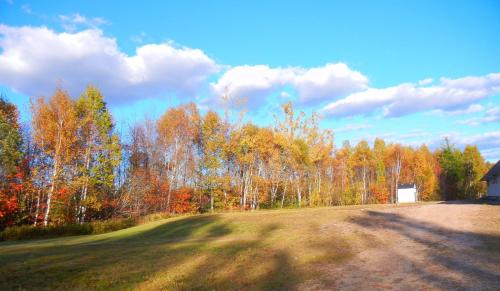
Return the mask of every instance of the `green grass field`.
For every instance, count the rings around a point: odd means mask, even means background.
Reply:
[[[324,222],[341,221],[354,213],[348,210],[360,207],[264,211],[250,213],[231,213],[183,217],[158,221],[115,232],[99,235],[70,237],[23,242],[0,242],[0,289],[58,288],[63,289],[127,289],[131,288],[148,289],[166,288],[171,289],[238,289],[242,288],[271,289],[290,287],[315,275],[310,267],[313,263],[343,260],[351,256],[354,240],[351,234],[341,234],[329,231],[321,231],[320,227]]]

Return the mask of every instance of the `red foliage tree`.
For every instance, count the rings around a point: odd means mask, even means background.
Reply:
[[[0,229],[17,224],[17,215],[20,208],[18,198],[19,195],[23,189],[23,184],[19,181],[21,181],[22,175],[19,171],[17,173],[8,177],[8,181],[4,186],[0,186]]]
[[[183,187],[173,193],[173,202],[171,206],[172,210],[172,212],[177,213],[185,213],[192,212],[194,208],[192,204],[191,203],[191,198],[193,197],[194,193],[193,189],[185,187]]]
[[[370,192],[377,202],[380,203],[384,204],[389,202],[389,192],[386,187],[383,186],[385,185],[381,185],[376,183],[370,186]]]

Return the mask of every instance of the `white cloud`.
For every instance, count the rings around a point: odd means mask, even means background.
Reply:
[[[481,152],[482,156],[487,160],[491,162],[498,162],[496,161],[500,160],[500,147],[498,147],[496,148],[487,149],[481,150]]]
[[[388,143],[399,143],[414,147],[418,147],[424,144],[428,145],[430,149],[434,150],[443,146],[445,138],[448,138],[453,145],[462,150],[463,150],[466,145],[477,145],[484,158],[491,161],[496,161],[500,159],[500,131],[491,131],[478,134],[466,135],[459,132],[454,132],[438,135],[434,135],[429,132],[421,130],[414,130],[407,133],[390,132],[364,135],[360,138],[354,139],[352,145],[357,144],[362,138],[372,144],[376,138],[382,138]]]
[[[500,131],[491,131],[483,133],[468,135],[458,132],[453,132],[445,134],[433,139],[428,142],[429,147],[432,149],[440,148],[444,143],[444,139],[448,138],[453,145],[462,150],[463,150],[466,145],[476,145],[479,149],[485,159],[492,161],[496,161],[500,159]]]
[[[465,109],[461,110],[449,111],[448,113],[452,115],[462,115],[467,114],[480,112],[484,110],[486,108],[480,104],[471,104],[470,106]]]
[[[289,98],[290,96],[290,94],[288,92],[284,91],[283,90],[280,94],[281,97],[284,98]]]
[[[485,112],[484,116],[477,118],[472,118],[458,121],[459,124],[464,124],[472,126],[476,126],[487,123],[500,122],[500,106],[495,106],[485,111]]]
[[[420,139],[430,137],[431,135],[429,132],[421,130],[412,130],[408,132],[400,134],[397,136],[397,140],[403,140],[414,139],[418,138],[420,143]]]
[[[370,133],[364,134],[358,137],[353,140],[356,145],[359,141],[364,140],[368,141],[372,145],[377,138],[383,139],[387,143],[401,143],[410,146],[414,147],[418,147],[425,143],[427,143],[432,140],[432,134],[426,131],[418,129],[414,129],[416,130],[411,130],[405,133],[401,133],[393,131],[387,132]]]
[[[428,78],[421,80],[417,83],[422,86],[424,85],[428,85],[434,82],[435,81],[431,78]]]
[[[365,91],[354,93],[340,100],[331,103],[324,107],[323,111],[326,115],[335,116],[347,116],[369,114],[381,109],[385,117],[396,117],[427,110],[439,110],[450,111],[457,110],[472,103],[494,95],[500,93],[500,74],[496,73],[480,77],[467,77],[456,79],[441,78],[440,84],[426,87],[420,87],[411,83],[407,83],[396,86],[381,89],[371,88]]]
[[[266,65],[261,65],[249,66],[245,65],[243,66],[237,66],[229,69],[218,79],[216,83],[212,83],[211,87],[215,97],[217,99],[226,94],[235,99],[248,98],[250,106],[263,104],[266,96],[280,89],[294,77],[294,70],[290,68],[271,68]]]
[[[44,27],[12,27],[0,24],[0,82],[20,92],[30,95],[46,95],[52,93],[56,85],[60,84],[72,94],[79,94],[90,82],[102,89],[109,101],[118,102],[140,98],[154,97],[163,93],[194,96],[207,77],[217,72],[219,66],[201,50],[184,47],[175,47],[170,44],[149,44],[137,48],[135,55],[130,56],[119,50],[115,39],[104,36],[100,29],[89,29],[74,33],[58,33]]]
[[[73,32],[81,28],[91,28],[95,29],[102,25],[111,23],[109,21],[100,17],[88,18],[78,13],[68,15],[59,15],[59,19],[61,22],[64,29],[69,32]]]
[[[486,110],[485,114],[487,115],[485,116],[499,116],[500,114],[500,106],[496,106],[491,108],[487,110]]]
[[[148,35],[144,32],[142,30],[139,34],[135,35],[134,35],[130,38],[132,42],[138,43],[141,44],[143,43],[147,36]]]
[[[338,133],[347,132],[364,130],[372,128],[373,126],[369,124],[348,124],[344,126],[337,128],[333,130],[334,133]]]
[[[327,64],[322,67],[298,70],[295,77],[292,82],[299,94],[299,100],[303,103],[313,103],[318,101],[322,101],[335,99],[343,95],[358,91],[365,90],[367,87],[368,81],[367,77],[357,71],[353,71],[345,63],[339,63],[335,64]]]
[[[458,133],[454,133],[447,135],[442,136],[444,137],[448,137],[452,143],[456,145],[457,147],[462,148],[467,145],[476,145],[482,150],[489,150],[496,149],[500,148],[500,131],[491,131],[488,132],[466,136]]]
[[[321,67],[309,68],[290,67],[286,68],[272,68],[266,65],[256,65],[252,66],[246,65],[233,67],[228,70],[215,82],[211,84],[214,95],[218,98],[226,93],[235,98],[248,98],[251,104],[262,104],[267,96],[282,89],[286,86],[290,86],[297,91],[300,104],[311,104],[334,99],[346,94],[365,89],[367,88],[368,79],[359,72],[351,70],[345,63],[338,63],[336,64],[327,64]]]
[[[24,13],[32,15],[30,14],[33,14],[33,12],[30,5],[28,4],[23,4],[21,7],[21,9]]]
[[[35,17],[41,19],[45,21],[50,20],[50,17],[47,15],[33,10],[29,4],[22,4],[21,7],[22,12],[33,17]]]
[[[469,114],[481,112],[485,110],[484,106],[480,104],[472,104],[467,107],[463,109],[453,110],[448,111],[439,109],[431,112],[433,114],[451,116],[456,116]]]

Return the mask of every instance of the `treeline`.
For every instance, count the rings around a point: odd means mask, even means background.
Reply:
[[[0,229],[14,225],[56,225],[80,223],[119,217],[137,217],[156,212],[173,213],[200,212],[220,210],[342,205],[373,203],[395,203],[398,183],[415,183],[421,200],[477,198],[485,192],[485,185],[479,180],[488,167],[476,146],[466,146],[463,152],[446,141],[440,149],[432,152],[425,145],[415,148],[397,144],[387,144],[381,139],[376,139],[372,148],[364,139],[352,147],[347,141],[340,147],[334,147],[332,130],[320,130],[318,115],[309,116],[294,111],[291,103],[284,104],[272,127],[259,127],[251,123],[232,122],[229,110],[221,116],[212,110],[201,115],[196,105],[192,103],[168,109],[158,120],[148,120],[132,125],[127,132],[118,132],[102,95],[97,88],[89,86],[79,98],[72,99],[65,90],[59,89],[50,97],[33,100],[31,106],[31,126],[20,127],[17,107],[0,97]]]

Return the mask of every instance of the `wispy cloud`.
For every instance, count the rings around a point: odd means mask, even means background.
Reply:
[[[485,149],[489,149],[500,148],[500,131],[489,131],[491,132],[486,132],[478,134],[466,135],[460,133],[456,133],[446,134],[441,137],[448,137],[455,145],[459,147],[463,147],[466,145],[476,145],[481,148]]]
[[[456,110],[452,110],[448,111],[439,109],[431,111],[430,113],[439,115],[448,116],[455,116],[464,115],[481,112],[485,110],[484,106],[480,104],[472,104],[467,107],[467,108]]]
[[[28,14],[33,14],[33,12],[30,5],[28,4],[24,4],[21,6],[21,10],[25,13]]]
[[[398,143],[413,147],[418,147],[425,144],[433,150],[437,149],[443,146],[445,138],[448,138],[453,145],[462,150],[467,145],[477,145],[486,160],[495,161],[500,155],[500,131],[490,131],[478,134],[466,134],[459,132],[450,132],[442,134],[433,134],[424,130],[414,130],[407,133],[394,132],[396,131],[368,134],[364,134],[352,140],[352,145],[356,144],[361,140],[365,140],[372,144],[376,138],[382,138],[388,143]]]
[[[28,4],[23,4],[22,6],[21,4],[21,9],[25,14],[44,20],[50,20],[51,18],[47,15],[43,13],[37,12],[39,11],[34,11],[30,5]]]
[[[78,13],[67,15],[59,15],[59,19],[63,28],[69,32],[73,32],[80,29],[90,28],[94,29],[99,27],[103,25],[109,25],[110,23],[109,21],[103,18],[99,17],[88,18]]]
[[[464,124],[472,126],[477,126],[483,124],[489,123],[500,122],[500,106],[495,106],[485,111],[484,115],[482,117],[474,118],[467,119],[458,121],[459,124]]]
[[[135,35],[133,35],[130,39],[135,43],[142,44],[145,40],[147,36],[148,35],[144,32],[142,30],[139,34]]]
[[[336,133],[348,132],[364,130],[369,129],[371,129],[373,126],[369,124],[360,123],[362,124],[348,124],[342,127],[337,128],[333,130]]]
[[[423,130],[412,130],[408,132],[400,134],[397,136],[397,140],[405,140],[419,138],[417,139],[427,138],[431,136],[432,135],[428,132]]]

